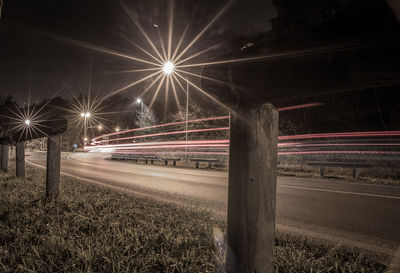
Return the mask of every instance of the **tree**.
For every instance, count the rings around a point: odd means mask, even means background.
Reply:
[[[14,100],[12,96],[7,96],[0,107],[0,137],[6,136],[11,134],[14,127],[13,124],[16,121],[12,119],[14,118],[18,118],[18,116],[15,116],[19,113],[18,105]]]
[[[140,109],[136,111],[136,115],[137,121],[135,121],[135,125],[140,128],[147,127],[151,126],[156,125],[157,121],[156,115],[155,115],[154,111],[145,105],[143,104],[141,109]]]

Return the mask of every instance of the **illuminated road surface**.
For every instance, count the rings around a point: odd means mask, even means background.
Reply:
[[[289,177],[278,177],[277,200],[277,226],[278,230],[297,232],[310,236],[383,252],[400,247],[400,188],[385,186],[348,183],[326,180]],[[148,196],[158,199],[171,201],[181,204],[189,204],[207,208],[222,216],[226,216],[227,200],[227,172],[144,165],[139,165],[113,161],[104,159],[105,154],[83,153],[68,156],[62,155],[62,169],[64,173],[81,177],[92,183],[98,183],[126,189],[142,196]],[[27,157],[27,161],[44,166],[46,155],[42,153]]]

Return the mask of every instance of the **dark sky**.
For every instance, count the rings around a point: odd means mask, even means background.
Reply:
[[[133,47],[125,38],[129,39],[145,48],[149,48],[147,43],[118,1],[100,0],[5,0],[0,26],[0,96],[11,94],[19,101],[27,99],[30,88],[32,101],[51,97],[61,89],[60,95],[67,97],[87,92],[90,77],[92,81],[92,88],[102,94],[106,93],[134,80],[136,76],[121,74],[109,74],[116,71],[135,68],[136,64],[117,57],[107,56],[60,41],[60,36],[86,42],[135,56],[143,57],[143,54]],[[269,29],[269,20],[277,15],[271,0],[238,0],[232,2],[225,12],[194,46],[192,50],[201,50],[213,44],[223,43],[227,35],[252,35]],[[172,42],[176,44],[185,26],[190,23],[189,30],[184,43],[188,43],[226,4],[227,0],[197,0],[193,1],[175,0],[174,31],[177,35]],[[157,24],[162,35],[166,38],[167,30],[167,0],[125,0],[126,7],[137,16],[140,23],[151,38],[157,42],[157,33],[153,25]],[[126,92],[136,92],[134,89]]]

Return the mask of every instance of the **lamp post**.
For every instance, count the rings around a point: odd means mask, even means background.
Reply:
[[[185,132],[185,158],[187,163],[188,161],[188,153],[187,149],[188,135],[188,127],[189,107],[189,83],[188,78],[185,74],[186,82],[186,113]],[[175,65],[173,62],[169,61],[168,61],[163,64],[162,70],[165,75],[168,76],[174,72]]]
[[[136,102],[140,104],[141,105],[140,120],[140,126],[142,129],[143,125],[143,100],[141,98],[137,98]]]
[[[83,118],[84,118],[84,146],[86,145],[87,137],[87,124],[88,120],[91,116],[91,113],[89,112],[83,112],[79,115]]]
[[[188,162],[187,146],[188,136],[188,118],[189,110],[188,106],[189,102],[189,84],[187,76],[185,76],[186,80],[186,115],[185,132],[185,152],[186,162]]]

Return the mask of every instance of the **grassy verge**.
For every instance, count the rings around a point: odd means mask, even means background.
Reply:
[[[135,197],[84,183],[68,177],[63,177],[59,198],[51,203],[43,199],[45,175],[43,170],[27,167],[27,180],[17,179],[11,175],[0,174],[0,272],[220,272],[223,268],[223,233],[226,225],[207,212],[190,208],[184,208]],[[381,257],[367,257],[359,253],[316,244],[300,237],[278,234],[276,241],[276,251],[275,268],[277,272],[383,272],[387,261]]]
[[[393,174],[397,169],[393,168],[391,169],[377,168],[365,170],[361,169],[359,170],[359,174],[357,178],[353,180],[352,173],[352,169],[348,168],[325,168],[325,178],[329,178],[339,180],[344,180],[348,182],[370,184],[374,184],[394,186],[400,186],[400,179],[399,174]],[[309,167],[284,167],[278,166],[278,175],[283,176],[293,176],[307,178],[320,178],[320,171],[318,167],[313,168]],[[390,173],[391,175],[386,174]]]

